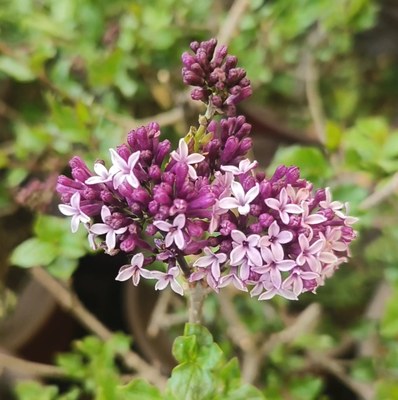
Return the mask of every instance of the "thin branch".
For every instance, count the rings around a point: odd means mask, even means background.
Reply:
[[[375,392],[374,385],[356,381],[349,376],[346,371],[342,363],[335,359],[333,359],[321,354],[313,352],[308,352],[307,355],[314,367],[320,368],[334,376],[347,386],[350,389],[362,400],[370,400],[374,399]]]
[[[20,373],[25,374],[29,377],[46,378],[65,378],[65,373],[59,367],[52,365],[45,364],[24,360],[18,357],[2,353],[0,353],[0,369],[8,369]]]
[[[153,310],[147,327],[147,332],[149,336],[153,337],[157,336],[162,326],[162,321],[169,317],[166,312],[170,304],[170,299],[173,293],[171,290],[165,290],[160,293]]]
[[[225,45],[229,44],[233,36],[238,33],[238,26],[246,10],[250,4],[250,0],[235,0],[228,13],[217,35],[218,43]]]
[[[42,268],[38,267],[31,269],[31,273],[35,280],[51,293],[58,304],[69,312],[84,326],[91,332],[95,334],[102,340],[107,341],[113,336],[113,332],[111,331],[89,311],[85,307],[74,293],[73,293],[60,282],[54,278]],[[120,355],[126,366],[135,370],[141,375],[161,388],[165,386],[165,379],[158,370],[149,364],[134,352],[130,351]]]
[[[304,72],[305,90],[309,109],[314,125],[316,134],[320,143],[324,144],[326,139],[325,120],[321,98],[319,91],[318,82],[318,72],[313,55],[312,55],[310,50],[307,50],[304,59],[304,63],[305,67]]]
[[[270,336],[270,338],[263,344],[259,350],[264,356],[269,354],[275,347],[280,344],[291,343],[297,338],[304,334],[312,331],[318,323],[321,316],[321,309],[320,305],[316,303],[313,303],[304,309],[292,324],[283,330]]]
[[[384,186],[376,190],[361,203],[359,207],[363,210],[367,210],[377,205],[382,202],[389,197],[394,193],[398,191],[398,172],[393,175],[393,176],[388,183]]]

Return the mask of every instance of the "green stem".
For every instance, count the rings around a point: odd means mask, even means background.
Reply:
[[[201,324],[202,321],[203,305],[206,293],[206,291],[200,283],[195,282],[190,285],[189,290],[189,323]]]

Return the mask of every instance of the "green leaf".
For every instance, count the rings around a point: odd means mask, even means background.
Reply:
[[[30,81],[36,79],[34,74],[29,67],[29,66],[14,58],[6,56],[0,56],[0,70],[18,81]]]
[[[15,390],[19,400],[55,400],[58,393],[57,387],[53,386],[44,386],[36,382],[24,381],[17,385]]]
[[[57,278],[65,281],[69,279],[72,275],[78,266],[78,260],[76,259],[67,258],[61,257],[57,257],[51,264],[46,267],[47,271],[53,276]]]
[[[172,353],[176,360],[180,363],[191,361],[194,361],[197,355],[197,338],[194,336],[181,336],[176,338],[173,344]]]
[[[143,380],[139,379],[131,381],[129,384],[117,388],[117,393],[120,399],[127,400],[163,400],[163,397],[157,388]]]
[[[195,363],[186,362],[174,368],[171,377],[168,382],[168,388],[177,399],[192,400],[210,400],[215,388],[215,381],[210,371],[204,369],[199,365]]]
[[[20,267],[27,268],[41,266],[46,266],[50,264],[54,260],[58,253],[57,248],[53,243],[44,242],[37,238],[30,238],[19,245],[15,248],[11,256],[11,263]]]

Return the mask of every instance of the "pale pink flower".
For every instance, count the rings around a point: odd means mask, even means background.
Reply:
[[[162,290],[166,288],[170,284],[171,289],[175,292],[183,296],[184,292],[182,287],[176,278],[180,275],[180,270],[177,266],[173,266],[175,267],[170,268],[166,273],[158,271],[152,271],[151,278],[158,280],[155,286],[155,290]]]
[[[71,197],[70,201],[70,205],[61,204],[57,206],[63,215],[70,216],[72,217],[71,222],[71,229],[72,233],[77,232],[80,222],[85,223],[90,223],[90,217],[83,212],[80,207],[80,192],[75,192]]]
[[[96,162],[94,165],[94,171],[95,171],[97,175],[89,178],[84,182],[87,184],[95,184],[104,183],[112,181],[113,176],[112,175],[102,163]]]
[[[129,227],[123,227],[115,230],[111,226],[106,223],[98,223],[90,226],[90,232],[94,234],[99,235],[106,234],[105,240],[107,247],[107,251],[108,253],[115,249],[116,243],[116,236],[125,233]],[[107,218],[111,216],[110,209],[104,205],[101,210],[101,217],[103,222],[105,222]]]
[[[303,234],[300,234],[298,239],[301,251],[297,257],[296,261],[298,265],[302,266],[306,263],[308,264],[312,271],[317,272],[315,273],[320,273],[321,269],[321,263],[320,265],[319,255],[324,245],[324,239],[319,239],[310,245],[310,243],[308,238]]]
[[[192,165],[201,162],[206,158],[202,155],[198,153],[187,154],[189,150],[187,144],[183,138],[180,139],[178,149],[175,151],[171,152],[171,156],[175,161],[184,163],[184,164],[188,165],[188,174],[193,180],[197,180],[197,175],[195,170]]]
[[[279,258],[280,254],[276,255],[268,248],[261,248],[261,254],[265,264],[261,266],[256,266],[251,269],[260,274],[269,273],[271,282],[278,290],[281,286],[282,280],[282,276],[281,272],[289,271],[296,266],[296,262],[292,260],[286,260],[282,258]]]
[[[260,248],[270,247],[272,251],[278,259],[282,259],[284,256],[284,252],[282,244],[289,243],[293,239],[293,235],[290,231],[284,230],[286,231],[281,231],[279,226],[275,220],[268,229],[268,234],[260,238],[259,244]]]
[[[224,165],[221,166],[221,170],[232,173],[234,176],[238,176],[247,173],[258,165],[257,161],[255,161],[251,162],[248,158],[241,160],[238,167],[231,165],[224,166]]]
[[[183,232],[184,227],[186,222],[186,218],[184,214],[178,214],[174,219],[172,224],[165,221],[154,221],[153,224],[159,229],[164,232],[168,232],[165,238],[165,243],[166,247],[170,247],[174,242],[180,250],[184,249],[185,245],[186,245]]]
[[[303,291],[304,287],[304,281],[309,280],[318,279],[320,274],[310,271],[303,271],[299,266],[291,270],[289,277],[282,283],[282,288],[287,290],[291,289],[296,297],[300,295]]]
[[[229,210],[229,209],[237,208],[240,215],[247,215],[250,211],[250,205],[252,201],[256,198],[259,193],[259,187],[258,183],[250,189],[246,194],[242,186],[239,182],[233,181],[231,185],[232,195],[233,193],[234,197],[225,197],[219,201],[219,207]]]
[[[203,268],[210,267],[212,275],[217,282],[221,276],[220,268],[220,264],[223,264],[227,258],[226,254],[222,253],[215,254],[209,247],[205,247],[204,252],[206,255],[199,258],[194,262],[193,266]]]
[[[130,264],[121,267],[115,280],[121,281],[125,281],[132,278],[133,283],[136,287],[139,283],[141,275],[145,278],[150,279],[152,278],[152,271],[143,268],[144,256],[141,252],[133,256]]]
[[[303,227],[311,229],[310,225],[314,225],[319,224],[326,221],[327,219],[325,216],[317,213],[313,214],[309,214],[309,209],[308,204],[307,202],[303,202],[302,201],[301,206],[303,210],[303,213],[301,217],[301,224]]]
[[[247,292],[248,291],[247,287],[240,277],[238,275],[238,270],[236,266],[231,266],[230,268],[230,272],[226,275],[222,277],[221,278],[219,283],[218,286],[220,288],[224,287],[232,283],[237,289],[243,291]]]
[[[230,265],[240,265],[245,258],[249,261],[250,264],[258,266],[262,265],[262,259],[259,251],[257,247],[260,237],[259,235],[254,234],[247,236],[242,232],[238,230],[232,230],[231,235],[233,242],[233,249],[230,255]]]
[[[289,198],[286,189],[282,188],[279,196],[279,200],[274,198],[269,198],[265,200],[266,205],[275,210],[279,212],[279,215],[283,223],[287,225],[289,222],[289,214],[301,214],[304,210],[299,206],[297,204],[289,203]]]
[[[136,151],[130,155],[127,162],[113,149],[110,149],[111,158],[113,164],[109,171],[113,178],[113,184],[115,189],[119,189],[117,188],[126,181],[134,188],[138,188],[140,184],[139,181],[135,175],[133,170],[139,159],[140,155],[140,151]]]

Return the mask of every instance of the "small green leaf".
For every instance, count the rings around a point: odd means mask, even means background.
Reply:
[[[192,361],[196,358],[197,354],[197,341],[196,337],[192,335],[193,336],[181,336],[176,338],[173,345],[172,352],[173,355],[179,363],[187,362]]]
[[[120,399],[127,400],[163,400],[162,396],[157,388],[143,380],[139,379],[131,381],[129,384],[117,388],[117,392]]]
[[[11,256],[11,263],[20,267],[27,268],[39,266],[47,266],[54,260],[57,255],[57,250],[56,246],[52,243],[44,242],[37,238],[30,238],[19,245],[15,248]]]
[[[53,276],[57,278],[65,281],[69,279],[72,275],[78,266],[78,260],[76,259],[67,258],[61,257],[57,257],[51,264],[46,267],[47,271]]]
[[[55,400],[58,393],[57,387],[53,386],[44,386],[36,382],[28,381],[24,381],[17,385],[15,390],[19,400]]]
[[[29,67],[29,66],[14,58],[6,56],[0,56],[0,70],[15,79],[19,81],[30,81],[36,79],[34,74]]]

